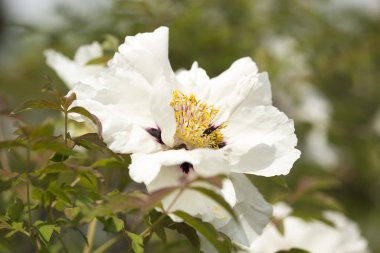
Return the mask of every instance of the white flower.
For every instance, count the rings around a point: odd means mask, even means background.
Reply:
[[[292,120],[272,106],[271,91],[267,73],[259,73],[256,65],[249,57],[242,58],[233,63],[230,68],[217,77],[209,78],[204,70],[195,62],[190,70],[181,70],[176,74],[172,71],[168,58],[168,28],[160,27],[152,33],[144,33],[133,36],[128,36],[105,70],[95,75],[85,77],[75,84],[71,92],[76,92],[77,98],[74,104],[84,107],[99,118],[102,124],[104,140],[113,151],[121,153],[131,153],[130,177],[136,182],[145,183],[149,192],[165,187],[182,185],[183,181],[199,176],[208,177],[222,174],[243,173],[267,176],[287,174],[301,153],[295,148],[297,141]],[[258,192],[243,175],[234,175],[224,180],[222,190],[204,183],[198,183],[220,193],[232,207],[237,210],[243,223],[245,235],[236,234],[239,240],[248,245],[264,226],[271,209]],[[180,197],[172,204],[176,192],[163,200],[163,209],[170,207],[170,211],[181,210],[215,224],[221,230],[232,231],[236,228],[230,223],[230,217],[218,204],[194,190],[185,190]]]
[[[63,55],[51,49],[46,50],[44,53],[47,60],[48,66],[55,70],[60,78],[62,79],[69,88],[72,88],[74,84],[84,78],[84,77],[99,73],[99,72],[105,68],[102,64],[94,64],[88,65],[88,62],[94,59],[99,58],[103,56],[103,52],[100,44],[96,42],[91,43],[93,44],[84,45],[79,48],[75,54],[73,61],[69,59]]]
[[[337,252],[342,253],[363,253],[368,252],[366,240],[360,235],[360,231],[357,225],[353,222],[349,220],[343,215],[339,213],[331,211],[326,211],[323,215],[325,219],[333,223],[335,226],[330,226],[320,221],[307,222],[297,217],[291,216],[291,209],[282,202],[274,206],[274,216],[283,220],[284,230],[283,236],[273,224],[269,224],[264,230],[263,234],[251,245],[251,252],[264,253],[271,253],[283,250],[288,250],[292,248],[297,248],[309,251],[312,253]]]

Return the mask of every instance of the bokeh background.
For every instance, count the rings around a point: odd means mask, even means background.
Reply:
[[[261,71],[267,71],[271,80],[275,104],[295,121],[302,156],[285,180],[288,185],[285,192],[290,197],[303,189],[318,188],[318,194],[293,204],[294,208],[305,212],[298,214],[307,216],[322,207],[340,208],[347,216],[358,223],[373,252],[380,252],[380,65],[380,0],[298,0],[288,1],[264,0],[260,1],[246,0],[229,1],[225,0],[161,0],[157,1],[139,0],[3,0],[0,4],[0,81],[1,139],[13,137],[7,131],[8,123],[6,115],[17,105],[28,99],[41,97],[40,88],[49,77],[63,93],[68,89],[44,63],[43,50],[53,48],[71,57],[80,45],[97,41],[124,40],[124,36],[152,30],[162,25],[170,26],[170,58],[173,69],[189,68],[195,59],[212,77],[219,74],[235,60],[244,56],[251,56],[257,63]],[[273,202],[283,199],[273,188],[257,177],[257,185],[266,198]],[[36,111],[23,116],[31,123],[38,124],[47,116],[60,117],[44,111]]]

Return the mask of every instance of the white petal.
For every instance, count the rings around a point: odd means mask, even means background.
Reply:
[[[210,89],[210,80],[205,70],[199,67],[197,62],[194,62],[190,70],[180,70],[176,72],[176,77],[178,81],[179,85],[178,85],[181,92],[189,96],[191,94],[195,95],[197,99],[202,100],[200,101],[206,102],[209,95]]]
[[[239,224],[233,220],[218,229],[220,231],[224,233],[234,241],[247,247],[259,236],[269,221],[269,217],[272,212],[272,208],[265,200],[245,175],[232,173],[231,176],[231,180],[235,189],[237,200],[237,202],[234,208],[239,220]]]
[[[91,45],[85,45],[79,48],[77,52],[78,56],[76,56],[77,59],[73,61],[69,59],[63,55],[51,49],[45,51],[44,54],[46,58],[47,65],[53,69],[58,75],[66,84],[70,89],[77,82],[89,76],[99,73],[104,69],[104,65],[85,65],[90,59],[88,58],[93,56],[96,58],[102,55],[101,49],[97,49],[96,43]]]
[[[249,93],[246,97],[244,101],[239,105],[242,107],[252,107],[260,105],[271,105],[272,103],[272,99],[271,86],[267,72],[263,72],[256,75],[253,86]]]
[[[172,80],[174,78],[174,74],[171,68],[168,58],[168,37],[169,31],[167,27],[161,27],[150,33],[141,33],[134,36],[127,36],[124,43],[119,48],[120,54],[115,55],[114,59],[110,62],[110,66],[116,65],[125,66],[125,67],[142,74],[149,84],[153,84],[164,75],[168,80]]]
[[[287,118],[286,115],[271,106],[257,106],[253,108],[240,108],[236,110],[229,120],[227,127],[223,131],[228,146],[231,151],[229,158],[235,172],[250,173],[258,175],[271,176],[283,174],[287,174],[295,161],[299,158],[300,152],[295,147],[297,143],[297,139],[294,133],[294,126],[293,121]]]
[[[86,65],[89,61],[103,56],[103,51],[101,45],[97,42],[93,42],[92,44],[84,45],[78,48],[78,49],[75,54],[74,59],[74,61],[78,64],[82,65],[82,66]]]
[[[152,116],[155,122],[161,131],[161,136],[162,140],[167,146],[172,147],[174,142],[174,137],[176,130],[176,126],[177,126],[175,118],[174,111],[170,104],[172,97],[174,86],[169,84],[165,82],[162,78],[161,81],[154,86],[150,99],[150,108]]]
[[[197,163],[193,163],[194,169],[198,175],[205,177],[209,177],[229,173],[229,169],[227,161],[224,155],[224,150],[202,149],[197,149],[190,151],[193,156],[198,158]]]
[[[151,154],[147,154],[139,153],[130,155],[132,161],[129,167],[130,175],[133,180],[140,183],[142,182],[148,185],[154,180],[162,166],[171,166],[175,165],[179,165],[185,162],[192,163],[196,161],[194,157],[192,157],[188,151],[181,149],[183,150],[171,150],[159,152]],[[179,166],[177,166],[177,170],[181,171]]]
[[[180,165],[185,162],[191,163],[197,175],[206,177],[224,174],[228,172],[227,162],[224,158],[222,151],[218,150],[203,149],[189,150],[181,149],[179,150],[170,150],[149,154],[145,154],[141,153],[137,154],[131,154],[132,162],[130,166],[130,175],[133,180],[137,182],[143,182],[147,184],[151,183],[154,178],[157,174],[157,170],[164,166],[170,166],[177,165],[178,171]]]
[[[323,213],[324,218],[332,222],[334,226],[328,225],[320,221],[315,221],[307,222],[298,217],[290,216],[282,216],[287,212],[282,212],[281,217],[275,216],[283,219],[284,230],[284,234],[280,233],[274,224],[270,224],[265,228],[264,232],[258,239],[254,241],[251,247],[255,252],[270,253],[293,248],[297,248],[309,251],[314,253],[323,252],[356,253],[364,253],[368,252],[367,243],[365,239],[360,235],[360,231],[357,225],[339,213],[327,211]],[[275,204],[275,214],[279,212],[279,208],[283,209],[284,204]]]
[[[233,90],[235,86],[241,78],[246,77],[250,75],[256,74],[258,70],[256,65],[249,56],[238,60],[233,63],[228,70],[216,77],[211,79],[211,89],[209,101],[214,104],[220,101]]]

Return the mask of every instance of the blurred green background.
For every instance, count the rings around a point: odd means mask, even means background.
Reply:
[[[113,35],[122,42],[125,36],[153,30],[163,24],[170,28],[170,59],[173,69],[189,68],[194,60],[213,77],[226,69],[235,60],[244,56],[251,56],[258,64],[260,71],[267,71],[271,80],[275,104],[295,121],[299,145],[304,154],[286,178],[291,191],[308,178],[316,178],[321,182],[335,180],[335,186],[324,190],[341,204],[346,215],[358,223],[373,252],[380,252],[380,84],[380,3],[375,0],[358,1],[336,0],[253,1],[249,0],[188,0],[180,1],[170,0],[148,1],[144,0],[86,1],[18,1],[6,0],[0,8],[0,110],[4,116],[16,106],[27,99],[41,97],[40,88],[46,81],[46,76],[52,77],[57,88],[64,92],[68,89],[44,63],[43,50],[53,48],[71,57],[80,45],[94,41],[104,41],[107,35]],[[265,198],[275,202],[280,197],[272,195],[269,185],[257,183]],[[26,114],[28,121],[38,124],[46,115],[45,111]],[[2,138],[12,138],[6,135]]]

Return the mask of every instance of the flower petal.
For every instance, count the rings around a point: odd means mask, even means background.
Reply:
[[[205,177],[213,176],[227,173],[229,171],[227,161],[224,159],[223,152],[219,150],[203,149],[189,150],[181,149],[179,150],[170,150],[149,154],[138,153],[131,156],[132,162],[129,168],[131,177],[134,181],[147,184],[151,183],[161,167],[177,165],[177,169],[180,170],[179,165],[186,162],[191,163],[197,175]]]
[[[195,157],[191,156],[191,153],[183,149],[179,150],[173,150],[163,151],[155,153],[149,154],[140,153],[132,154],[131,157],[132,161],[129,167],[129,172],[131,177],[135,182],[149,184],[153,181],[158,174],[162,166],[171,166],[175,165],[179,165],[185,162],[192,163],[192,164],[197,161]],[[177,170],[182,172],[178,166],[177,166]]]
[[[181,92],[189,96],[191,94],[195,95],[197,99],[202,101],[206,101],[209,95],[210,89],[210,79],[207,74],[206,71],[199,67],[197,62],[194,62],[190,70],[180,70],[176,72],[176,77],[178,81],[178,85]]]
[[[176,130],[177,124],[175,118],[174,111],[170,104],[172,97],[174,86],[169,83],[165,82],[162,78],[154,87],[150,99],[150,108],[151,114],[155,122],[161,131],[161,136],[162,140],[167,146],[172,147],[174,143],[174,137]]]
[[[287,174],[292,167],[294,162],[300,157],[300,151],[296,149],[297,139],[294,133],[294,126],[293,121],[287,118],[286,115],[271,106],[257,106],[253,108],[240,108],[235,111],[229,120],[228,124],[223,133],[224,133],[228,147],[230,151],[229,158],[230,162],[233,166],[232,171],[267,176],[271,176],[283,174]]]
[[[78,49],[75,54],[74,59],[74,61],[78,64],[82,65],[82,66],[86,65],[89,61],[103,56],[103,51],[101,45],[97,42],[93,42],[92,44],[84,45],[78,48]]]
[[[210,103],[215,104],[220,101],[224,99],[226,95],[230,94],[231,90],[233,90],[235,86],[241,78],[246,77],[250,75],[256,74],[258,70],[256,65],[250,57],[246,57],[237,60],[231,65],[229,69],[225,71],[216,77],[211,79],[211,85],[210,83],[211,89],[209,100]]]
[[[85,65],[90,60],[102,56],[102,50],[100,46],[96,41],[93,44],[81,46],[78,50],[75,59],[73,61],[61,54],[51,49],[45,51],[44,54],[46,58],[47,65],[53,69],[57,74],[66,84],[70,89],[77,82],[88,76],[99,73],[104,69],[104,65]]]
[[[220,231],[227,235],[235,242],[243,245],[247,247],[259,236],[269,221],[269,217],[272,212],[272,207],[266,202],[262,196],[245,175],[233,173],[231,176],[231,180],[235,189],[237,200],[237,204],[233,207],[239,219],[239,223],[233,220],[218,229]]]
[[[119,53],[117,53],[109,64],[112,66],[116,64],[137,72],[142,74],[148,83],[153,84],[163,76],[167,77],[168,80],[174,80],[174,74],[171,68],[168,58],[168,37],[169,31],[167,27],[161,27],[150,33],[141,33],[134,36],[127,36],[124,43],[119,48]]]

